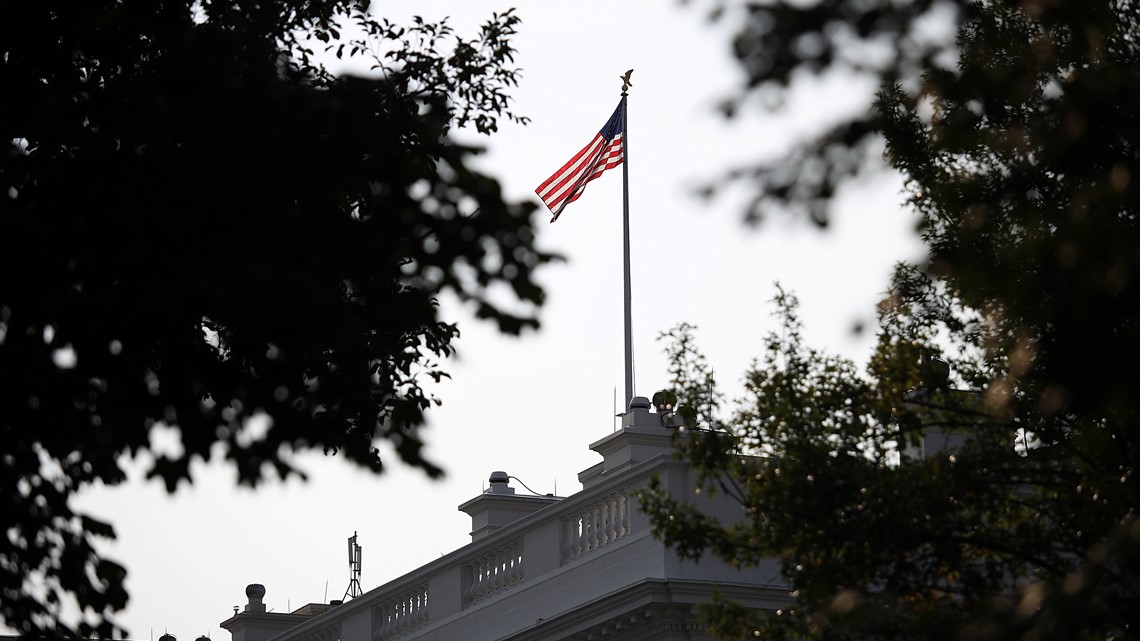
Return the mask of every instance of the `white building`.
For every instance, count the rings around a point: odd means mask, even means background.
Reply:
[[[672,458],[671,441],[675,431],[663,426],[662,417],[650,411],[648,401],[639,397],[622,420],[622,429],[590,445],[604,460],[578,474],[583,490],[565,498],[516,494],[504,472],[493,473],[489,489],[458,507],[472,517],[472,543],[343,604],[309,604],[289,614],[266,613],[262,599],[267,588],[254,584],[247,588],[248,605],[220,625],[232,633],[232,641],[450,641],[667,641],[708,638],[696,607],[710,600],[714,590],[733,600],[761,610],[775,610],[791,603],[774,563],[741,572],[707,555],[699,563],[680,559],[651,534],[648,518],[638,509],[638,494],[655,474],[674,497],[684,496],[727,522],[740,518],[740,506],[727,500],[694,493],[695,481],[686,464]]]

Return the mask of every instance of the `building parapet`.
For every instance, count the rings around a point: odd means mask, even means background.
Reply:
[[[246,622],[254,613],[242,612],[221,624],[234,633],[234,641],[348,641],[508,639],[584,606],[647,583],[743,586],[766,590],[777,599],[785,593],[774,566],[741,571],[709,558],[702,563],[682,560],[651,536],[650,523],[639,507],[639,495],[654,476],[699,503],[725,500],[695,494],[687,466],[672,458],[670,442],[675,430],[635,422],[590,446],[606,459],[582,492],[561,499],[549,498],[532,511],[518,511],[512,520],[484,521],[481,535],[476,515],[472,543],[358,597],[271,635],[255,638]],[[516,499],[500,487],[462,505],[467,508],[482,500]],[[732,513],[723,506],[710,506],[714,512]]]

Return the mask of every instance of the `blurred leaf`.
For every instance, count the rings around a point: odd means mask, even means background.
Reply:
[[[190,462],[220,455],[234,466],[243,485],[298,474],[289,453],[311,449],[333,452],[366,469],[381,472],[378,441],[389,440],[402,461],[434,477],[443,471],[423,456],[424,411],[437,401],[422,382],[439,380],[459,328],[439,317],[437,298],[449,291],[510,335],[535,327],[544,293],[531,274],[554,257],[536,248],[531,203],[505,201],[497,181],[470,168],[472,150],[449,139],[450,128],[470,119],[490,131],[499,116],[517,120],[505,91],[517,81],[510,43],[518,19],[509,11],[491,18],[474,40],[458,38],[445,23],[398,27],[369,14],[366,1],[148,2],[22,0],[0,3],[0,147],[0,430],[4,434],[0,475],[0,620],[25,636],[123,636],[111,618],[126,602],[121,569],[97,555],[90,539],[114,536],[111,526],[69,510],[70,496],[91,482],[115,484],[125,479],[119,460],[150,450],[153,434],[170,440],[148,472],[172,491],[190,478]],[[346,44],[350,57],[385,52],[377,78],[336,77],[323,68],[312,47],[343,55]],[[58,618],[70,599],[87,615],[74,627]],[[43,593],[28,593],[25,580],[46,585]]]

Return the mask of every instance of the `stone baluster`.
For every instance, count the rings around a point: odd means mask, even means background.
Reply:
[[[587,525],[584,516],[576,515],[571,523],[571,532],[573,544],[573,558],[576,558],[584,552],[584,536],[586,532]]]
[[[513,581],[521,581],[523,577],[522,548],[521,542],[519,543],[512,552],[512,561],[514,568],[514,574]]]
[[[589,522],[589,534],[587,542],[587,550],[594,550],[600,545],[598,533],[599,517],[599,511],[596,505],[588,510],[587,514],[587,518]]]
[[[617,539],[615,523],[616,517],[616,502],[613,497],[607,497],[604,502],[605,526],[604,531],[606,544],[611,543]]]
[[[490,591],[492,585],[491,558],[485,555],[476,559],[476,566],[478,570],[479,581],[476,593],[476,598],[480,598]]]
[[[496,552],[492,561],[492,591],[496,591],[502,589],[506,584],[506,578],[504,568],[504,561],[502,553]]]
[[[619,538],[624,536],[628,533],[629,521],[629,508],[627,498],[623,493],[618,495],[616,501],[618,513],[618,520],[617,533]]]
[[[382,614],[381,619],[382,623],[379,636],[383,639],[388,638],[391,634],[392,625],[394,620],[394,614],[391,610],[391,606],[386,604],[382,608]]]

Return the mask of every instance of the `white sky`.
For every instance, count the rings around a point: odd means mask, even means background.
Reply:
[[[595,180],[553,226],[541,215],[540,246],[564,254],[570,260],[538,272],[548,292],[541,331],[519,338],[505,337],[452,303],[444,303],[445,316],[460,323],[459,359],[449,366],[453,378],[438,388],[445,405],[430,414],[428,456],[447,470],[445,481],[433,483],[390,458],[391,472],[376,479],[320,454],[300,457],[311,481],[270,484],[254,492],[234,487],[232,472],[219,466],[197,466],[197,482],[168,499],[160,485],[137,480],[123,487],[88,491],[77,505],[114,523],[120,539],[108,551],[129,568],[130,605],[120,618],[134,639],[157,639],[165,630],[187,641],[204,634],[226,641],[230,634],[217,626],[244,602],[247,583],[264,583],[268,607],[277,613],[343,596],[349,580],[345,540],[356,531],[363,549],[363,587],[374,588],[469,542],[470,521],[456,506],[481,492],[491,471],[505,470],[539,492],[578,492],[577,473],[601,460],[587,446],[614,430],[614,393],[623,391],[621,169]],[[840,194],[830,230],[821,234],[804,222],[773,220],[756,230],[743,226],[739,202],[721,198],[708,207],[691,195],[692,186],[739,162],[776,153],[796,135],[804,135],[866,95],[867,87],[843,78],[790,101],[788,115],[754,112],[747,121],[728,124],[713,110],[718,99],[734,93],[741,79],[730,54],[731,22],[709,26],[699,7],[650,0],[560,3],[519,0],[522,23],[515,45],[524,76],[514,95],[516,111],[533,118],[527,128],[505,124],[499,134],[479,141],[490,149],[478,165],[500,179],[508,198],[533,198],[533,189],[588,141],[610,116],[620,97],[620,73],[634,67],[629,100],[629,153],[636,394],[650,396],[668,380],[657,335],[683,321],[692,322],[723,386],[734,396],[748,362],[760,353],[764,333],[774,326],[769,302],[777,280],[800,297],[808,342],[862,360],[869,352],[871,336],[854,337],[850,329],[857,320],[873,326],[874,307],[895,261],[919,254],[911,217],[899,208],[901,181],[884,173]],[[433,20],[449,14],[458,32],[468,35],[492,13],[512,5],[488,0],[393,2],[380,0],[373,7],[394,20],[416,13]]]

